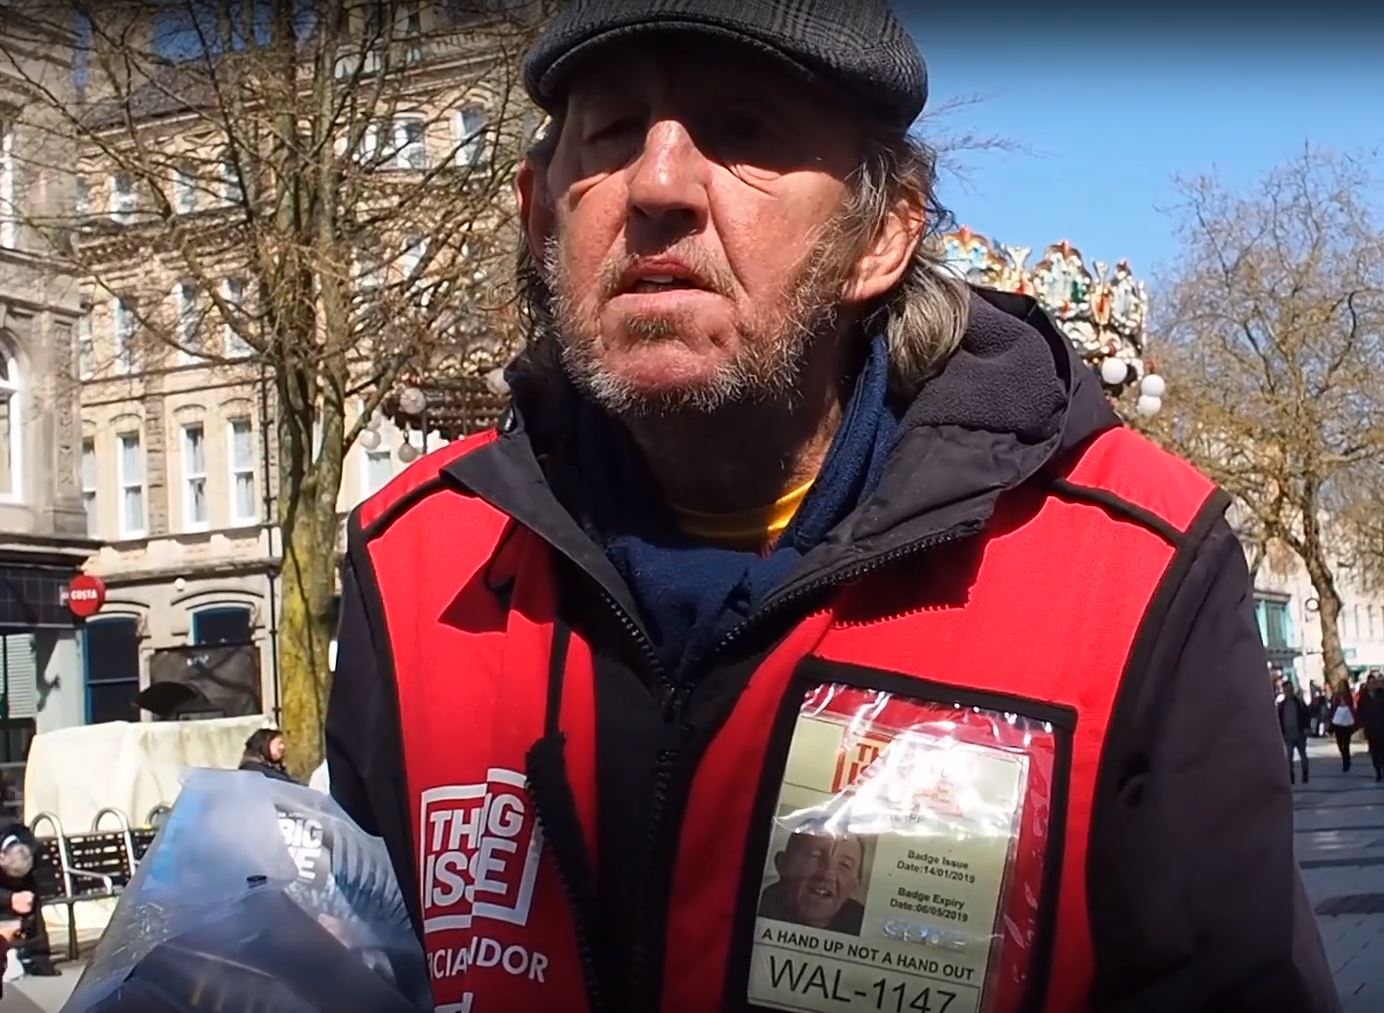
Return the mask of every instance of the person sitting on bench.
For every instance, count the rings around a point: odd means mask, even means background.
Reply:
[[[47,931],[41,911],[41,900],[33,869],[37,843],[28,828],[18,822],[0,829],[0,920],[11,914],[20,918],[18,952],[26,973],[35,976],[55,976],[61,973],[53,964]]]

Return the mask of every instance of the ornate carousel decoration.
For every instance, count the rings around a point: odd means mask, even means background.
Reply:
[[[1032,296],[1061,329],[1084,360],[1098,373],[1110,398],[1120,405],[1132,398],[1135,412],[1149,418],[1161,409],[1165,383],[1144,351],[1148,298],[1144,283],[1135,279],[1127,260],[1119,261],[1111,272],[1105,263],[1096,260],[1089,271],[1080,251],[1065,240],[1048,246],[1034,266],[1028,267],[1029,247],[1001,245],[964,227],[941,237],[945,264],[975,285]]]
[[[451,441],[495,425],[509,400],[508,388],[503,375],[505,366],[516,354],[512,342],[497,336],[473,335],[432,357],[427,372],[415,370],[404,372],[358,439],[367,450],[374,450],[386,442],[381,422],[387,420],[399,434],[397,456],[402,463],[410,463],[438,444],[429,441]]]

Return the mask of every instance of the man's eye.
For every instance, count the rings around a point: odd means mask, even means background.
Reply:
[[[584,139],[588,142],[600,141],[615,138],[625,138],[642,126],[635,116],[623,116],[597,122],[592,128],[588,130]]]
[[[715,132],[722,141],[742,142],[758,140],[769,132],[769,124],[762,117],[747,113],[730,112],[718,119],[714,126]]]

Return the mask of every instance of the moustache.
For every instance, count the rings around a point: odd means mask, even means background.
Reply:
[[[614,256],[602,265],[597,280],[596,289],[602,301],[613,298],[621,293],[626,275],[640,263],[657,257],[681,261],[695,275],[699,287],[714,294],[729,297],[734,296],[734,280],[729,268],[702,247],[690,245],[683,247],[674,247],[651,254],[634,255],[627,253]]]

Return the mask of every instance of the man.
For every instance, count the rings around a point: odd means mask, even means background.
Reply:
[[[518,176],[530,341],[510,377],[514,404],[499,427],[417,464],[352,516],[327,741],[333,795],[387,843],[428,955],[438,1009],[721,1010],[878,1008],[872,986],[917,1000],[922,943],[974,911],[965,963],[953,956],[955,1009],[1335,1010],[1338,1005],[1293,857],[1291,808],[1243,554],[1221,515],[1227,501],[1196,473],[1120,427],[1092,374],[1030,299],[968,290],[939,267],[927,235],[946,221],[934,195],[933,155],[906,133],[926,102],[926,76],[916,47],[882,1],[577,0],[555,19],[528,57],[524,81],[553,123]],[[873,792],[894,880],[866,904],[859,960],[814,964],[844,989],[839,1003],[801,989],[755,917],[778,800],[797,792],[810,804],[852,789]],[[967,751],[969,779],[949,796],[969,822],[949,866],[933,869],[909,856],[908,834],[950,833],[949,812],[932,805],[925,744]],[[865,776],[851,757],[865,751],[898,777]]]
[[[1309,712],[1311,720],[1311,730],[1310,734],[1314,737],[1321,737],[1326,734],[1327,712],[1326,714],[1327,699],[1320,684],[1310,681],[1309,706]]]
[[[1279,724],[1287,752],[1290,783],[1296,783],[1293,761],[1294,751],[1300,756],[1304,784],[1309,783],[1309,772],[1306,739],[1310,718],[1309,710],[1294,682],[1285,678],[1283,685],[1283,693],[1277,705]]]
[[[50,944],[41,910],[41,903],[33,870],[36,841],[29,830],[20,822],[0,828],[0,920],[19,919],[18,951],[25,973],[36,976],[57,976],[61,972],[52,964]]]
[[[796,828],[773,860],[778,879],[761,893],[758,913],[762,917],[858,936],[861,930],[865,908],[855,895],[861,884],[867,853],[863,839],[857,834],[834,834],[820,828]]]

